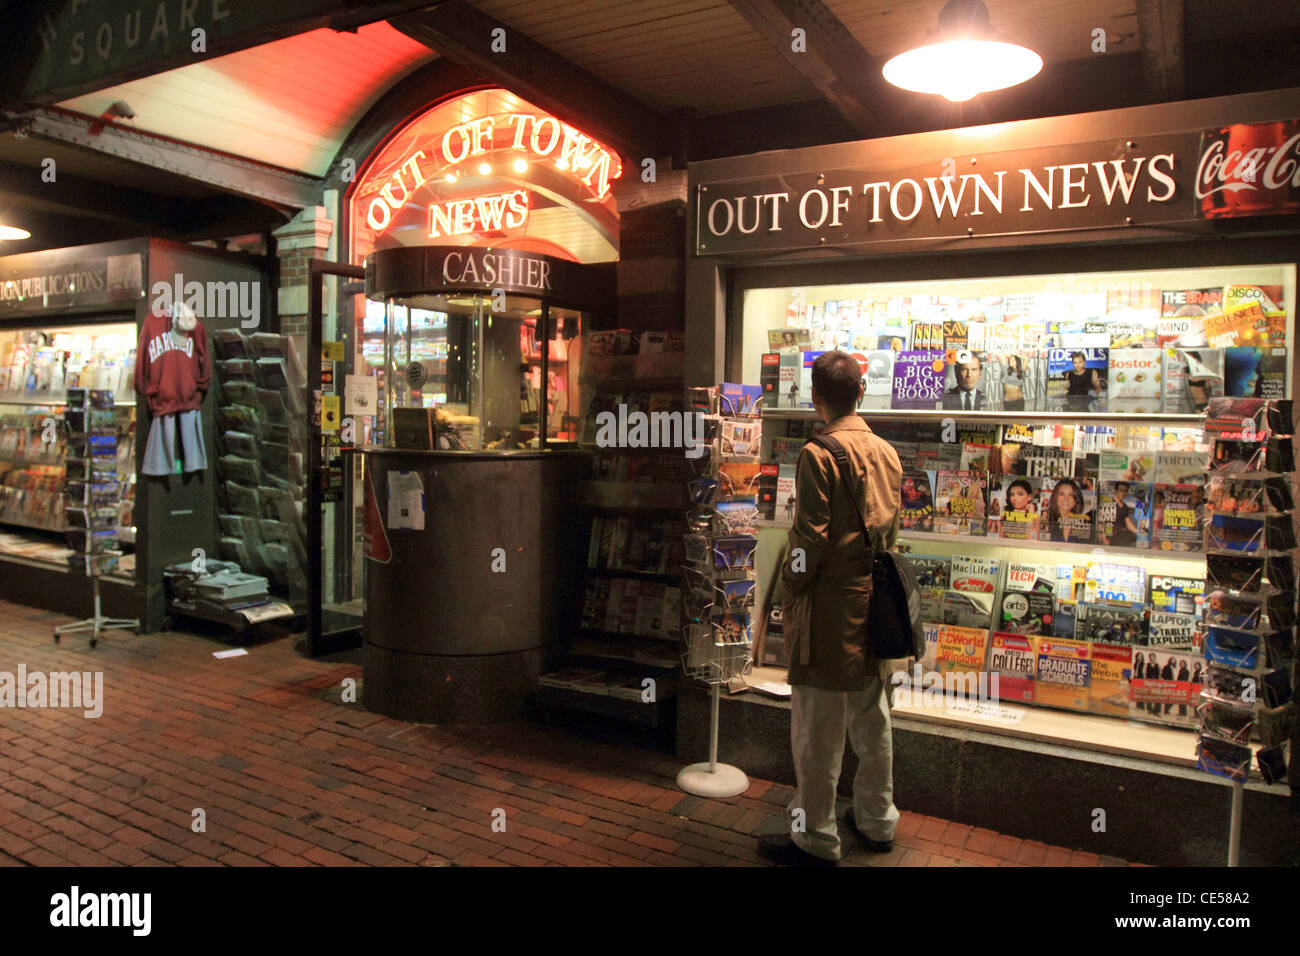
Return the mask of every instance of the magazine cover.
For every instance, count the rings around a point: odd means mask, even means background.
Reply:
[[[995,593],[1000,565],[999,559],[986,557],[971,557],[958,555],[951,558],[950,579],[950,586],[953,590],[990,594]]]
[[[985,476],[977,472],[954,470],[941,470],[936,473],[935,485],[933,530],[937,533],[983,536],[986,532]]]
[[[1072,412],[1103,411],[1106,407],[1106,392],[1108,380],[1109,348],[1048,348],[1047,362],[1048,366],[1047,395],[1050,409]]]
[[[963,441],[961,445],[961,454],[957,470],[972,472],[987,472],[991,470],[994,463],[992,453],[994,446],[990,444],[970,441]]]
[[[1153,475],[1149,480],[1162,484],[1199,485],[1206,483],[1206,472],[1209,465],[1207,454],[1202,452],[1180,452],[1160,450],[1151,453],[1153,465]]]
[[[1044,478],[1040,501],[1040,540],[1057,542],[1080,543],[1092,543],[1096,503],[1096,493],[1091,478]]]
[[[1200,616],[1206,588],[1206,579],[1163,575],[1153,575],[1150,580],[1150,594],[1148,602],[1153,610],[1158,610]]]
[[[904,530],[923,531],[927,532],[933,530],[934,501],[932,487],[932,478],[930,473],[919,469],[910,469],[903,472],[900,493],[901,508],[900,513],[900,528]]]
[[[922,321],[916,321],[911,324],[910,349],[915,350],[927,351],[932,350],[942,350],[944,342],[944,332],[942,323],[934,323]]]
[[[1165,349],[1162,370],[1164,385],[1163,411],[1167,413],[1192,413],[1203,411],[1210,400],[1223,395],[1224,350],[1208,348],[1191,349],[1170,347]]]
[[[1130,689],[1130,717],[1184,726],[1194,726],[1196,722],[1196,706],[1199,702],[1205,666],[1204,656],[1198,652],[1165,651],[1152,648],[1135,648]]]
[[[1147,591],[1147,573],[1142,566],[1105,562],[1091,562],[1086,566],[1082,599],[1091,602],[1144,603]]]
[[[941,621],[945,624],[988,630],[993,620],[993,594],[954,590],[950,590],[944,593]]]
[[[1257,346],[1270,344],[1268,321],[1264,310],[1258,302],[1249,302],[1226,309],[1221,313],[1204,316],[1203,323],[1209,346],[1213,348],[1225,348],[1237,346]]]
[[[1131,646],[1102,643],[1094,643],[1091,649],[1091,667],[1088,710],[1093,713],[1126,718],[1130,711],[1130,681],[1133,671],[1133,660],[1135,648]]]
[[[996,629],[1007,633],[1021,635],[1052,635],[1054,626],[1054,598],[1052,594],[1039,591],[1022,592],[1008,591],[1003,593],[999,606],[999,618],[995,625]]]
[[[1039,478],[1063,478],[1075,476],[1083,463],[1081,459],[1076,459],[1070,450],[1058,447],[1048,447],[1036,445],[1021,446],[1018,467],[1025,476]]]
[[[1147,645],[1153,648],[1164,649],[1190,649],[1200,646],[1200,623],[1194,615],[1152,610],[1149,615]]]
[[[797,352],[812,349],[811,329],[807,328],[784,328],[782,329],[769,329],[767,333],[769,350],[773,352]]]
[[[811,377],[812,367],[817,357],[821,355],[823,351],[804,351],[800,353],[801,358],[800,362],[797,398],[798,403],[797,407],[804,408],[813,408],[811,397]]]
[[[778,464],[796,464],[798,457],[807,439],[788,437],[774,437],[771,442],[771,453],[770,462]]]
[[[1262,348],[1246,346],[1224,348],[1224,394],[1231,397],[1255,397],[1269,399],[1286,399],[1285,386],[1287,366],[1287,350],[1283,348]]]
[[[1041,636],[1038,640],[1035,703],[1075,710],[1087,710],[1090,682],[1090,646],[1084,641]]]
[[[1120,645],[1130,645],[1144,643],[1147,632],[1146,607],[1140,604],[1090,603],[1078,604],[1076,615],[1075,638],[1096,643]]]
[[[990,381],[1001,370],[989,368],[986,361],[987,353],[973,351],[963,346],[948,350],[945,366],[945,380],[941,406],[947,410],[988,410],[995,407],[990,394]]]
[[[795,464],[783,465],[779,466],[776,485],[776,516],[778,520],[787,521],[792,521],[795,510],[795,503],[797,468]]]
[[[891,405],[894,358],[895,353],[887,349],[870,351],[859,359],[864,375],[864,393],[859,407],[869,409],[888,409]]]
[[[924,672],[933,672],[937,670],[937,658],[940,632],[942,625],[936,620],[923,623],[923,632],[925,643],[925,652],[920,663]]]
[[[1112,412],[1159,413],[1162,409],[1163,392],[1162,387],[1162,351],[1155,348],[1126,348],[1111,350],[1109,354],[1109,367],[1107,387],[1107,409]]]
[[[922,350],[918,351],[904,351],[897,354],[894,363],[892,405],[893,409],[923,409],[934,410],[942,398],[945,368],[944,353],[938,350]]]
[[[1153,550],[1186,552],[1203,550],[1204,487],[1196,485],[1180,485],[1159,483],[1154,485],[1152,505]]]
[[[1013,634],[997,632],[992,635],[989,664],[990,675],[998,674],[998,696],[1000,700],[1018,703],[1031,703],[1034,699],[1037,639],[1032,635]]]
[[[1230,284],[1224,287],[1223,296],[1222,311],[1227,311],[1245,304],[1257,304],[1264,312],[1274,312],[1282,310],[1284,305],[1284,287],[1280,285],[1256,285]]]
[[[950,585],[950,575],[951,559],[945,556],[938,556],[918,554],[909,555],[917,580],[918,586],[924,588],[932,587],[946,590]]]
[[[1158,328],[1158,344],[1162,346],[1201,347],[1208,345],[1203,324],[1204,316],[1221,312],[1223,307],[1223,287],[1168,290],[1162,290],[1161,318]]]
[[[1019,540],[1038,540],[1040,536],[1040,514],[1042,487],[1042,480],[1034,477],[1008,475],[1001,478],[995,490],[991,490],[988,514],[991,534],[997,534],[1003,538]]]
[[[980,364],[980,384],[984,390],[982,409],[1000,411],[1027,411],[1027,369],[1025,356],[1013,351],[985,351],[976,354],[976,358]]]
[[[942,625],[939,629],[936,655],[935,670],[941,673],[966,673],[977,676],[984,668],[989,632],[983,628]]]
[[[797,351],[780,353],[779,362],[777,391],[776,398],[778,408],[801,408],[800,395],[802,353]]]
[[[1058,574],[1056,566],[1016,561],[1012,560],[1007,562],[1006,590],[1022,592],[1035,591],[1051,594],[1056,594]]]
[[[1096,541],[1102,546],[1146,549],[1150,547],[1152,485],[1146,482],[1114,481],[1101,480],[1099,484],[1097,514]]]

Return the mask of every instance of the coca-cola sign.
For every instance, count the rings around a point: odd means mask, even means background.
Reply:
[[[1257,124],[1239,124],[1204,132],[1194,191],[1203,217],[1212,219],[1300,212],[1300,120]]]

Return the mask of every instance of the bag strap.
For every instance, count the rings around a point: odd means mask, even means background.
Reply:
[[[852,484],[849,468],[849,460],[847,452],[839,441],[831,436],[824,434],[817,434],[808,439],[831,453],[836,463],[838,472],[848,492],[849,498],[864,535],[864,540],[870,554],[874,557],[875,551],[870,533],[858,504]]]

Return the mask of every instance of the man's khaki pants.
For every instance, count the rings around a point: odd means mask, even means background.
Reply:
[[[790,805],[793,842],[806,852],[825,859],[841,859],[841,844],[835,818],[836,788],[841,769],[846,731],[859,763],[853,786],[853,804],[857,827],[873,840],[891,841],[900,815],[892,800],[892,739],[887,684],[878,676],[869,680],[864,690],[852,692],[824,690],[806,686],[792,687],[791,744],[798,783]]]

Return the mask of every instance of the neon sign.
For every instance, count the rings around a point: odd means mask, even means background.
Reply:
[[[510,112],[471,119],[447,128],[439,138],[436,134],[405,155],[367,206],[366,220],[371,229],[381,233],[420,187],[433,180],[455,181],[472,171],[460,165],[471,161],[490,168],[479,175],[490,175],[491,159],[506,163],[545,163],[583,188],[594,200],[606,199],[613,181],[622,175],[622,164],[617,154],[577,129],[545,113]],[[440,215],[450,220],[452,210],[441,207],[456,206],[458,202],[471,203],[466,208],[483,217],[474,199],[431,205],[431,235],[464,234],[444,229]],[[499,219],[512,218],[507,228],[515,228],[514,218],[526,214],[526,197],[521,214],[518,203],[506,203],[506,213],[486,212]]]
[[[529,196],[526,190],[519,189],[504,193],[430,204],[429,238],[435,238],[519,228],[527,221],[529,206]]]

